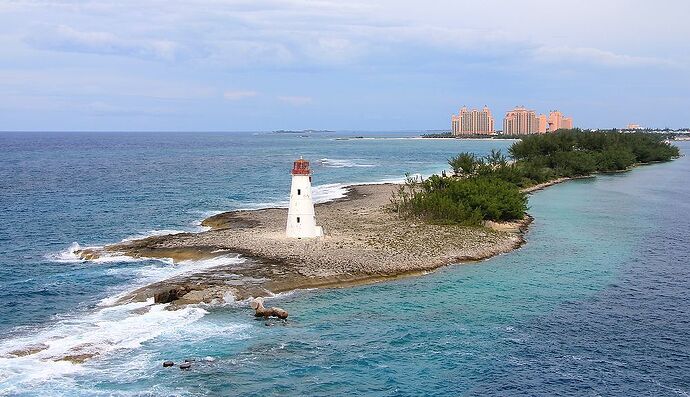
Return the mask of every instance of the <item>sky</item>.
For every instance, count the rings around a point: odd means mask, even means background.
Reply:
[[[629,122],[657,128],[690,126],[690,0],[571,0],[342,1],[320,0],[178,0],[144,1],[0,0],[0,130],[173,131],[253,131],[286,129],[381,130],[449,129],[451,116],[460,106],[492,108],[498,127],[506,111],[520,104],[543,114],[555,108],[573,117],[576,127],[593,128],[625,127]]]

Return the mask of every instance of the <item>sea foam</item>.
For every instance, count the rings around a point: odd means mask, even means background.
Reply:
[[[45,258],[52,262],[63,263],[83,263],[88,261],[79,256],[77,253],[82,250],[94,250],[101,251],[104,246],[89,246],[83,247],[77,242],[73,242],[69,247],[59,252],[45,255]],[[87,262],[101,264],[119,262],[138,262],[148,260],[145,258],[136,258],[128,256],[115,254],[104,253],[99,258],[90,260]]]
[[[81,365],[70,363],[67,358],[84,355],[96,360],[117,351],[138,348],[145,342],[187,326],[203,317],[208,312],[200,307],[190,306],[177,310],[166,310],[166,305],[154,305],[152,299],[146,302],[136,302],[112,307],[102,308],[93,312],[65,319],[44,329],[35,331],[30,335],[9,339],[0,344],[0,389],[7,391],[12,389],[21,390],[33,385],[81,371]],[[11,352],[31,348],[35,346],[42,346],[43,350],[21,357],[13,357]],[[136,309],[148,309],[144,314],[133,314]]]
[[[138,287],[187,273],[191,273],[223,265],[241,264],[245,260],[238,256],[221,256],[214,258],[196,261],[182,261],[174,264],[170,261],[158,261],[154,264],[136,269],[138,273],[137,282],[128,286],[126,291],[102,300],[96,308],[79,313],[65,316],[50,325],[27,332],[19,336],[7,339],[0,343],[0,391],[21,391],[48,382],[72,382],[70,378],[90,364],[74,364],[64,359],[80,355],[91,356],[90,360],[97,361],[117,352],[139,349],[143,343],[162,336],[174,339],[184,338],[191,326],[208,313],[204,305],[189,305],[176,310],[167,310],[168,304],[154,304],[153,297],[144,302],[116,303],[120,298]],[[230,325],[214,333],[221,335],[231,331],[237,333],[244,329],[244,325]],[[18,358],[13,352],[32,350],[39,345],[39,351]],[[230,294],[227,299],[235,300]],[[116,268],[108,271],[120,271]],[[205,338],[210,332],[204,332]]]
[[[110,306],[114,305],[123,297],[137,289],[150,284],[186,274],[190,274],[220,266],[226,266],[239,265],[247,260],[239,255],[222,255],[212,258],[200,260],[189,260],[174,262],[170,259],[166,258],[151,260],[151,264],[135,268],[116,268],[108,269],[108,274],[116,275],[125,272],[135,272],[135,277],[136,281],[125,288],[119,287],[120,292],[110,295],[99,302],[98,306]]]
[[[367,168],[376,167],[376,164],[370,164],[359,161],[365,161],[358,159],[336,159],[322,158],[316,162],[317,164],[325,167],[338,168],[351,168],[360,167]]]

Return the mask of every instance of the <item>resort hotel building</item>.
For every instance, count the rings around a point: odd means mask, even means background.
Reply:
[[[564,117],[560,111],[555,110],[550,112],[548,117],[545,115],[537,115],[534,111],[521,106],[507,112],[503,122],[503,134],[510,135],[538,134],[541,133],[554,132],[560,129],[573,129],[573,121],[571,117]]]
[[[453,136],[487,135],[492,135],[494,132],[494,120],[490,110],[486,106],[481,110],[475,109],[469,110],[464,105],[460,110],[458,115],[452,115],[451,120],[451,131]]]

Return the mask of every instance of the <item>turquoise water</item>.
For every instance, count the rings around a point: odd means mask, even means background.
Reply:
[[[530,212],[535,218],[523,249],[474,264],[448,267],[426,276],[346,289],[295,291],[269,300],[291,312],[286,325],[254,320],[243,303],[193,307],[171,312],[158,307],[143,315],[131,311],[147,303],[105,307],[110,297],[141,284],[220,262],[191,262],[174,265],[160,261],[130,261],[119,257],[97,263],[76,261],[67,248],[76,241],[82,246],[99,245],[138,235],[197,229],[198,221],[213,211],[284,204],[290,162],[300,154],[315,161],[315,184],[322,200],[339,196],[343,184],[398,179],[406,172],[426,174],[443,169],[446,158],[466,149],[482,155],[493,148],[506,148],[510,142],[394,139],[392,134],[356,133],[377,139],[342,140],[344,133],[309,136],[262,134],[0,134],[2,186],[1,283],[7,304],[2,306],[0,352],[43,342],[49,349],[25,358],[0,358],[0,390],[13,395],[345,395],[687,395],[690,391],[690,309],[685,298],[690,287],[690,201],[690,160],[686,157],[670,163],[641,167],[631,172],[568,182],[532,195]],[[50,360],[67,350],[94,348],[101,354],[81,366]],[[195,359],[191,372],[161,366],[162,360]],[[219,258],[222,263],[240,262],[242,258]],[[685,153],[690,145],[680,144]]]

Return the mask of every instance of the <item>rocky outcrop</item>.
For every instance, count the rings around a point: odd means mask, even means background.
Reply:
[[[288,319],[288,312],[282,308],[274,307],[265,308],[263,304],[264,300],[260,297],[252,300],[250,307],[255,310],[255,317],[262,317],[266,319],[270,317],[276,317],[280,319]]]
[[[185,295],[189,292],[185,287],[176,287],[171,289],[162,291],[154,294],[154,303],[170,303],[179,299]]]

